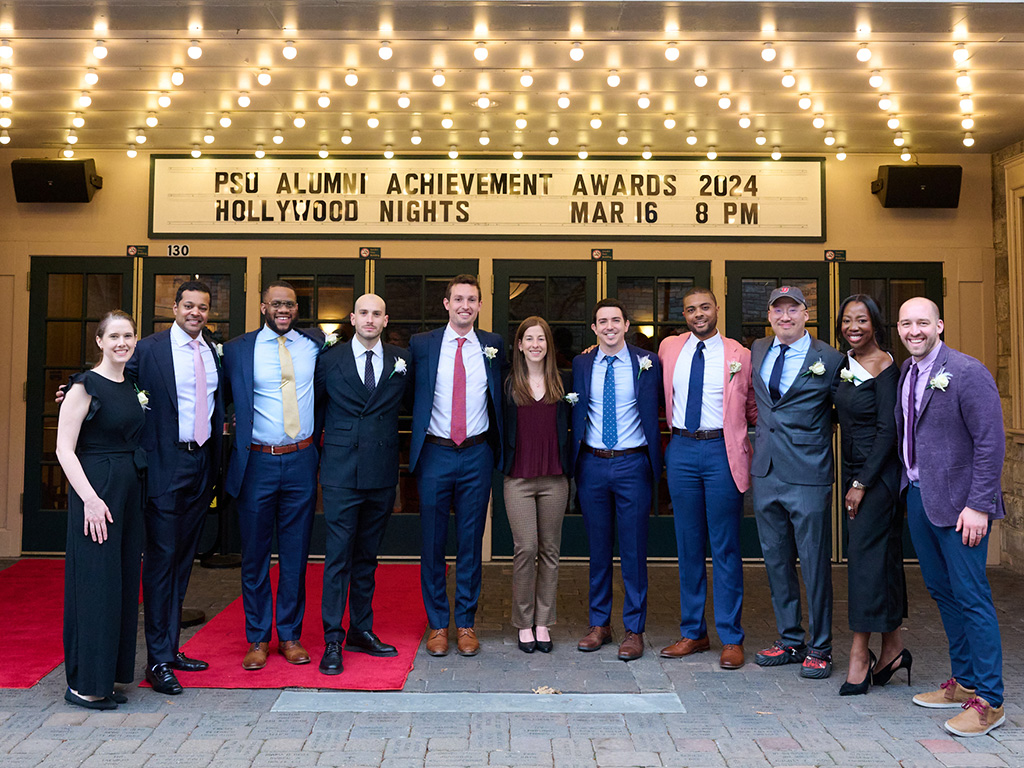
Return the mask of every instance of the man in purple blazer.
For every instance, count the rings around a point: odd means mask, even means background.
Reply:
[[[982,736],[1004,723],[1001,643],[998,622],[985,569],[990,521],[1004,517],[1000,479],[1004,460],[1005,440],[1000,399],[993,377],[979,361],[944,345],[939,338],[944,326],[935,303],[920,297],[906,301],[900,309],[898,325],[900,337],[912,356],[902,367],[896,412],[898,443],[904,469],[901,486],[906,494],[909,526],[925,583],[938,606],[949,643],[952,677],[937,690],[916,695],[913,703],[928,708],[963,708],[963,712],[944,723],[947,731],[959,736]]]

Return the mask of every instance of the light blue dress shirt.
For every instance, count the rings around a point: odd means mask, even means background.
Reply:
[[[794,343],[790,345],[785,357],[779,390],[780,394],[784,395],[793,384],[804,369],[805,358],[811,346],[811,336],[805,331],[803,336]],[[779,347],[780,343],[776,336],[772,345],[766,354],[760,370],[761,376],[767,387],[776,360],[780,353]],[[817,361],[811,360],[810,365]]]
[[[592,371],[590,386],[590,397],[588,407],[588,424],[586,432],[586,444],[598,449],[623,450],[646,445],[646,439],[643,432],[635,392],[634,371],[628,347],[624,346],[615,356],[616,360],[612,368],[615,379],[616,411],[618,431],[616,445],[605,445],[603,438],[603,396],[605,376],[608,368],[607,356],[598,349]]]
[[[301,441],[311,436],[314,424],[314,394],[313,385],[316,361],[320,350],[317,344],[294,329],[285,334],[287,348],[292,357],[300,419],[300,428],[296,437],[290,437],[285,433],[282,395],[281,390],[281,372],[278,334],[264,326],[257,335],[254,353],[254,403],[253,442],[265,445],[286,445]]]

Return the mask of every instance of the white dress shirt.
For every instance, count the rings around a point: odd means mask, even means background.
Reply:
[[[488,383],[486,365],[500,365],[499,361],[486,359],[475,331],[470,331],[465,337],[462,352],[463,363],[466,371],[466,438],[485,433],[490,425],[487,410]],[[457,341],[460,337],[449,324],[445,329],[441,343],[431,416],[427,434],[450,439],[455,356],[458,345]]]
[[[364,381],[365,363],[366,355],[368,351],[373,353],[371,364],[374,373],[375,383],[379,385],[383,371],[384,360],[383,359],[383,345],[379,337],[374,346],[369,351],[359,339],[354,335],[351,342],[356,368],[360,381]]]
[[[725,360],[724,343],[720,334],[716,332],[714,336],[704,342],[704,363],[703,390],[701,404],[700,430],[715,430],[723,428],[724,418],[724,372]],[[675,364],[673,375],[673,388],[672,427],[681,429],[685,427],[685,419],[688,397],[691,367],[699,340],[692,332],[681,350]]]
[[[264,324],[257,336],[254,353],[254,401],[253,442],[265,445],[286,445],[302,441],[312,435],[314,416],[314,396],[313,387],[315,367],[320,348],[314,342],[293,328],[285,336],[287,349],[292,357],[300,421],[300,430],[294,438],[285,434],[278,335]]]
[[[178,441],[189,442],[195,440],[196,380],[192,338],[176,323],[172,323],[170,330],[170,339],[176,391],[179,430]],[[200,334],[200,353],[206,373],[206,383],[207,413],[211,419],[214,411],[214,398],[218,383],[218,374],[213,352]]]

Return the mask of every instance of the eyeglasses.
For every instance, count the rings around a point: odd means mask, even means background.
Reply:
[[[798,304],[794,304],[784,308],[776,306],[771,307],[771,314],[777,317],[780,317],[786,315],[793,317],[798,315],[806,310],[806,308]]]
[[[297,302],[289,300],[285,301],[279,300],[275,300],[268,303],[272,309],[280,309],[282,308],[293,309],[297,306]]]

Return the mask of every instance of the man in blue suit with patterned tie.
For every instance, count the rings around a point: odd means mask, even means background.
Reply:
[[[589,633],[577,643],[579,651],[595,651],[613,639],[610,627],[614,534],[617,530],[624,592],[623,619],[625,635],[618,651],[618,658],[627,662],[642,657],[647,605],[647,537],[653,485],[661,475],[662,463],[658,417],[662,373],[658,357],[624,342],[630,324],[624,305],[615,299],[603,299],[595,305],[592,328],[598,339],[598,347],[573,359],[573,386],[579,401],[573,406],[573,463],[590,552]]]
[[[443,303],[450,316],[447,326],[411,337],[410,346],[415,388],[409,470],[416,476],[419,493],[422,540],[421,585],[430,629],[426,649],[431,656],[447,655],[450,608],[446,590],[445,549],[450,511],[454,508],[457,546],[454,618],[456,623],[458,654],[473,657],[480,650],[474,627],[481,582],[482,543],[493,471],[502,466],[502,385],[505,356],[502,336],[473,328],[483,302],[477,277],[464,274],[450,280]]]
[[[247,670],[258,670],[266,666],[274,618],[269,574],[272,538],[277,534],[279,562],[276,615],[279,652],[292,664],[309,664],[310,658],[300,642],[305,603],[305,575],[316,497],[319,456],[314,441],[314,378],[316,362],[325,339],[318,329],[307,331],[293,328],[298,315],[297,295],[289,283],[277,280],[266,287],[261,298],[262,327],[231,341],[224,347],[224,365],[235,407],[236,432],[224,490],[237,499],[242,551],[242,592],[249,646],[241,665]]]

